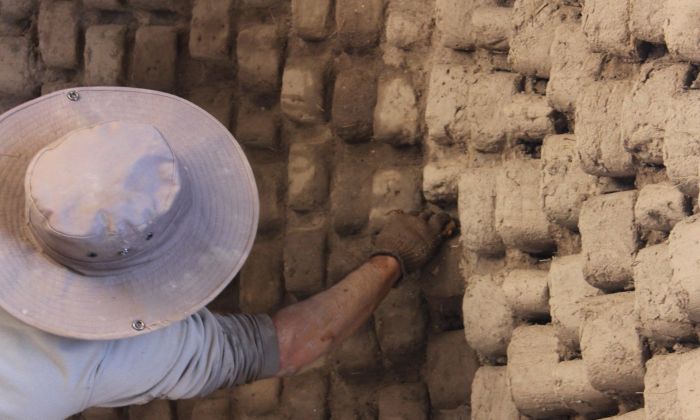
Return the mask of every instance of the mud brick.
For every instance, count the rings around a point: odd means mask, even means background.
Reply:
[[[558,347],[558,342],[554,328],[550,326],[535,325],[518,327],[514,332],[508,348],[508,358],[507,373],[514,403],[521,413],[533,417],[553,417],[572,413],[556,395],[557,385],[554,375],[554,370],[560,359]]]
[[[123,72],[125,48],[125,41],[126,27],[122,25],[95,25],[90,27],[86,30],[85,37],[84,62],[85,68],[83,79],[84,85],[93,85],[97,86],[106,85],[119,85],[123,77]]]
[[[486,366],[482,366],[476,371],[472,385],[471,404],[471,420],[490,420],[494,419],[509,420],[520,420],[520,415],[512,400],[510,388],[507,378],[506,367]]]
[[[281,109],[289,119],[302,124],[319,123],[325,120],[324,93],[325,65],[315,60],[300,60],[296,62],[288,63],[284,71],[281,96]]]
[[[374,138],[397,146],[411,145],[417,143],[418,121],[418,109],[415,92],[409,77],[405,75],[383,77],[379,84],[377,102],[374,112]]]
[[[576,126],[577,151],[580,156],[583,169],[588,173],[594,175],[613,177],[625,177],[634,175],[634,168],[631,155],[624,148],[620,124],[624,98],[632,85],[627,81],[621,80],[608,80],[589,84],[582,88],[577,99],[575,116]]]
[[[0,37],[0,92],[10,95],[23,96],[31,96],[37,86],[34,70],[35,61],[30,44],[30,39],[22,37]]]
[[[593,388],[606,393],[622,395],[633,394],[643,390],[644,368],[643,344],[637,332],[638,323],[634,308],[634,291],[587,298],[583,310],[583,320],[580,332],[582,357]]]
[[[580,347],[579,336],[579,331],[582,320],[582,305],[586,298],[603,294],[602,291],[590,285],[584,278],[583,269],[585,262],[583,255],[572,255],[553,258],[548,276],[549,301],[552,323],[555,328],[559,340],[562,345],[573,351],[577,351]]]
[[[286,290],[302,296],[307,296],[324,289],[326,265],[326,224],[318,221],[311,225],[296,227],[288,227],[285,238],[284,257],[284,273]]]
[[[241,270],[239,284],[239,304],[240,310],[246,313],[270,313],[277,309],[282,299],[283,285],[282,273],[283,269],[282,258],[282,247],[278,240],[263,241],[259,238],[255,243],[249,256]]]
[[[365,68],[364,63],[356,62],[356,66],[352,66],[340,72],[336,77],[332,107],[332,123],[334,131],[339,137],[350,143],[365,142],[371,140],[373,121],[373,111],[377,98],[377,91],[376,76],[372,70]]]
[[[335,284],[366,262],[370,253],[371,245],[371,238],[365,234],[358,236],[338,237],[331,240],[329,259],[328,257],[327,278],[327,282],[329,286]]]
[[[131,63],[130,82],[133,86],[169,92],[174,90],[176,79],[177,41],[177,28],[170,26],[143,26],[136,30],[134,48]]]
[[[688,208],[686,199],[682,192],[670,183],[661,183],[659,184],[648,184],[641,189],[635,207],[635,221],[636,225],[645,230],[658,230],[668,232],[680,221],[688,215]]]
[[[584,418],[611,412],[617,408],[617,402],[609,396],[595,389],[590,382],[584,361],[580,359],[561,361],[554,368],[553,374],[556,385],[555,395],[568,408],[572,410]]]
[[[465,284],[460,265],[463,253],[459,238],[454,238],[444,242],[441,246],[437,253],[425,267],[422,271],[421,282],[422,289],[425,295],[430,298],[441,298],[460,297],[464,294]]]
[[[290,148],[289,153],[288,176],[288,206],[297,211],[309,211],[320,208],[327,200],[329,184],[329,176],[324,145],[308,144],[293,144]]]
[[[697,21],[700,16],[700,4],[691,0],[669,0],[665,2],[665,9],[663,14],[665,21],[664,31],[666,43],[670,54],[676,58],[695,62],[700,61],[700,45],[698,44],[697,25]]]
[[[325,39],[332,24],[332,4],[330,0],[292,0],[292,20],[293,26],[298,36],[307,41],[319,41]]]
[[[622,111],[622,132],[625,149],[635,155],[639,161],[652,164],[663,164],[663,143],[668,112],[672,97],[684,90],[684,84],[691,70],[690,64],[671,64],[663,62],[652,62],[642,65],[640,72],[631,90],[624,100]]]
[[[236,132],[236,139],[243,144],[249,147],[259,149],[264,149],[276,151],[280,149],[280,122],[278,114],[275,110],[260,106],[244,100],[240,100],[237,113]]]
[[[465,109],[461,110],[464,115],[461,121],[459,113],[455,116],[458,120],[454,128],[456,133],[463,132],[460,122],[465,121],[468,125],[469,141],[476,150],[483,152],[496,152],[502,148],[505,138],[502,116],[499,112],[504,105],[512,102],[515,96],[520,90],[522,83],[522,76],[514,73],[495,72],[490,74],[484,74],[474,84],[469,87],[468,99]]]
[[[393,385],[381,389],[378,394],[378,410],[379,414],[378,419],[383,420],[401,419],[408,420],[428,420],[428,405],[426,389],[424,383],[412,383],[410,384]]]
[[[429,331],[436,333],[444,331],[450,331],[464,328],[463,317],[462,312],[463,294],[448,297],[426,296],[429,324]]]
[[[678,381],[681,368],[686,362],[697,362],[698,358],[698,352],[694,351],[687,353],[676,353],[664,355],[656,355],[646,362],[646,373],[644,379],[644,390],[645,410],[649,419],[664,419],[683,418],[682,413],[683,404],[679,401],[680,391]]]
[[[700,401],[696,398],[698,386],[698,378],[700,374],[700,370],[698,367],[700,360],[700,356],[697,351],[689,352],[687,359],[683,360],[680,365],[676,381],[678,406],[679,406],[682,419],[691,419],[696,416],[700,407]]]
[[[615,401],[594,388],[589,379],[584,361],[579,359],[560,362],[559,345],[553,326],[522,326],[515,330],[508,351],[508,362],[507,371],[514,401],[521,413],[537,418],[551,418],[557,415],[576,414],[587,416],[608,412],[617,407]]]
[[[230,14],[233,6],[233,0],[195,0],[192,9],[192,16],[190,25],[189,48],[190,55],[194,58],[218,60],[226,60],[229,56],[231,32],[231,18]]]
[[[320,420],[325,419],[327,414],[326,401],[328,390],[328,380],[321,372],[311,372],[300,375],[289,377],[284,379],[284,383],[282,397],[284,412],[288,414],[290,420]]]
[[[582,246],[586,261],[584,268],[584,276],[590,284],[605,291],[622,290],[632,285],[632,269],[634,257],[638,247],[638,236],[634,220],[634,208],[637,196],[637,191],[626,191],[589,198],[584,204],[581,211],[579,227],[581,232]]]
[[[689,319],[694,322],[700,321],[700,284],[697,273],[700,272],[700,252],[698,252],[698,242],[697,238],[700,233],[700,223],[697,216],[693,216],[680,222],[676,225],[671,233],[669,243],[669,251],[672,273],[672,279],[671,284],[680,284],[687,295],[681,298],[687,299],[687,311]]]
[[[331,212],[333,219],[333,225],[336,232],[341,235],[347,235],[359,232],[368,224],[371,206],[373,172],[369,170],[358,171],[358,167],[362,167],[367,162],[346,158],[338,161],[335,166],[334,171],[331,195]]]
[[[460,50],[472,50],[475,46],[475,35],[473,26],[468,23],[471,22],[472,13],[475,8],[482,5],[493,5],[496,1],[484,0],[470,0],[466,1],[454,0],[437,0],[435,5],[436,21],[436,28],[442,34],[441,43],[444,47]]]
[[[432,336],[428,341],[426,360],[426,378],[432,407],[450,409],[469,402],[472,390],[472,382],[479,365],[476,354],[465,341],[463,331],[451,331]]]
[[[433,410],[431,414],[431,419],[436,420],[467,420],[471,419],[471,410],[470,405],[466,404],[453,409]]]
[[[223,86],[221,87],[199,87],[188,95],[188,99],[202,108],[217,119],[227,130],[230,126],[233,100],[233,88]]]
[[[193,420],[197,419],[224,420],[231,418],[232,413],[230,400],[227,398],[209,398],[207,399],[200,399],[195,401],[190,419]]]
[[[543,96],[520,93],[515,95],[502,105],[497,115],[503,126],[501,134],[502,138],[500,141],[506,140],[517,141],[540,141],[548,135],[555,133],[554,123],[552,118],[554,111],[549,105],[546,98]]]
[[[235,410],[250,415],[259,415],[266,414],[276,409],[279,404],[282,384],[281,378],[269,378],[242,385],[237,386],[233,389],[232,394]]]
[[[539,188],[540,176],[539,163],[535,160],[520,161],[514,160],[505,163],[496,180],[496,207],[495,211],[496,229],[506,246],[517,248],[523,251],[536,253],[551,251],[554,247],[554,243],[549,231],[549,224],[539,202]]]
[[[508,7],[490,6],[482,6],[474,9],[471,18],[476,46],[490,50],[501,51],[508,51],[511,32],[512,9]]]
[[[417,285],[404,281],[400,286],[392,289],[379,306],[374,315],[376,332],[380,347],[384,355],[391,364],[399,365],[412,355],[421,350],[425,341],[427,322],[424,309],[422,305],[420,291]]]
[[[16,21],[19,20],[29,18],[36,8],[36,0],[0,0],[0,14],[4,20]]]
[[[502,240],[496,231],[495,224],[496,192],[496,177],[499,169],[491,168],[463,169],[459,184],[458,204],[460,219],[461,239],[466,249],[481,255],[501,255],[505,249]]]
[[[661,2],[654,0],[636,0],[629,3],[630,13],[629,29],[632,36],[635,40],[641,40],[653,43],[661,44],[665,42],[664,33],[664,29],[666,17],[665,1]]]
[[[337,28],[337,35],[339,43],[346,49],[355,50],[363,49],[373,47],[378,42],[383,18],[384,0],[337,0],[335,16]]]
[[[588,0],[583,4],[582,15],[583,30],[589,42],[591,49],[596,52],[607,52],[624,57],[636,57],[637,50],[629,29],[630,9],[628,2],[624,1],[611,2],[604,0]]]
[[[386,27],[386,35],[387,43],[398,48],[410,50],[416,45],[424,42],[430,33],[430,13],[426,13],[421,6],[422,2],[417,2],[411,3],[391,3],[388,8],[387,12]]]
[[[396,168],[383,169],[376,172],[373,178],[372,185],[372,206],[369,219],[371,225],[372,231],[377,231],[382,227],[389,213],[394,210],[400,210],[407,212],[421,209],[422,200],[420,191],[421,179],[421,170],[411,167],[402,167]]]
[[[551,69],[550,48],[553,42],[556,26],[562,22],[573,20],[580,9],[566,6],[560,6],[541,0],[516,0],[513,7],[513,33],[510,40],[510,48],[507,61],[512,65],[513,70],[527,75],[548,78]]]
[[[376,398],[378,383],[374,381],[370,381],[357,383],[357,381],[344,381],[339,378],[335,378],[331,384],[330,394],[328,403],[332,419],[352,420],[376,418],[377,411],[376,404]]]
[[[549,294],[547,276],[547,271],[528,269],[518,269],[507,272],[502,287],[507,301],[515,315],[525,319],[547,319],[549,316]]]
[[[576,105],[576,100],[582,86],[593,82],[601,71],[603,60],[603,54],[590,52],[587,41],[579,23],[575,22],[566,22],[557,26],[554,32],[554,36],[550,51],[551,66],[546,91],[547,98],[551,106],[558,111],[573,115]]]
[[[152,11],[167,11],[182,14],[187,14],[189,11],[190,0],[126,0],[129,5],[137,9]]]
[[[687,304],[682,285],[673,277],[668,252],[668,245],[662,244],[641,249],[635,259],[634,270],[635,296],[635,309],[640,321],[640,333],[659,342],[671,343],[676,340],[690,337],[694,335],[694,331],[688,317],[686,306]]]
[[[134,405],[129,408],[129,420],[138,420],[161,419],[165,420],[173,418],[173,410],[169,401],[160,399],[158,400],[154,400],[144,405]]]
[[[234,60],[226,61],[196,60],[186,55],[178,59],[178,89],[188,91],[212,84],[212,82],[233,85],[236,81],[236,73]],[[184,48],[182,52],[188,52]]]
[[[541,148],[542,164],[542,173],[540,189],[540,195],[545,213],[550,221],[574,230],[578,230],[579,216],[583,202],[593,195],[597,194],[602,188],[597,178],[585,173],[578,163],[578,157],[575,150],[576,140],[573,134],[547,136]]]
[[[39,10],[38,21],[39,47],[43,62],[48,66],[63,68],[72,68],[78,65],[77,45],[78,35],[78,28],[77,5],[72,1],[56,1],[54,2],[41,2]]]
[[[284,193],[286,168],[280,164],[267,164],[254,167],[254,172],[259,194],[260,206],[260,214],[258,231],[262,233],[268,233],[273,232],[281,228],[284,223],[285,215],[283,200]]]
[[[463,302],[464,331],[467,343],[475,350],[485,357],[496,358],[505,355],[515,323],[514,316],[511,308],[507,301],[503,290],[492,275],[476,276],[471,276],[468,280]]]
[[[554,368],[559,362],[559,344],[553,327],[546,325],[530,325],[516,328],[508,346],[508,361],[507,372],[515,404],[522,413],[532,416],[542,417],[545,413],[549,416],[569,414],[568,410],[556,399],[556,386],[553,373]]]
[[[698,193],[698,168],[700,164],[700,119],[700,91],[693,90],[674,97],[671,107],[668,111],[666,130],[663,147],[663,159],[669,179],[687,195],[695,197]]]
[[[467,70],[466,66],[437,64],[431,69],[425,115],[425,120],[430,140],[440,144],[464,143],[469,136],[468,126],[460,120],[465,117],[457,113],[468,106],[468,87],[474,80],[474,76]]]
[[[458,195],[458,185],[460,176],[466,165],[465,160],[465,156],[459,154],[452,159],[437,159],[432,162],[428,162],[423,169],[423,183],[422,187],[424,196],[427,201],[441,204],[450,203],[456,203]]]
[[[338,372],[343,376],[351,378],[355,378],[359,375],[376,372],[381,366],[380,352],[376,336],[371,322],[368,322],[355,333],[341,344],[332,354],[334,364]]]
[[[280,73],[282,49],[277,27],[272,24],[263,24],[261,25],[254,25],[240,30],[238,35],[236,51],[238,63],[238,77],[240,85],[244,89],[263,96],[274,96],[280,89]]]

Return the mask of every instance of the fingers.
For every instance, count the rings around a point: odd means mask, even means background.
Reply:
[[[436,234],[444,232],[449,223],[452,222],[452,218],[448,213],[444,212],[440,212],[433,215],[428,222],[428,224],[432,232],[436,233]]]
[[[423,220],[427,222],[434,214],[431,210],[428,210],[426,209],[419,214],[419,217]]]

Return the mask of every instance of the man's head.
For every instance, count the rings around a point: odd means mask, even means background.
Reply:
[[[252,246],[258,222],[258,196],[252,172],[242,150],[225,127],[203,110],[180,98],[164,93],[131,88],[101,87],[57,92],[32,101],[0,115],[0,306],[22,321],[58,335],[90,339],[112,339],[132,336],[171,324],[197,311],[214,298],[239,271]]]

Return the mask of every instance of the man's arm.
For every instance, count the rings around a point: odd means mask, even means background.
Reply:
[[[266,315],[213,315],[207,309],[171,326],[133,338],[102,343],[80,342],[80,346],[100,346],[102,357],[90,366],[75,372],[93,372],[83,378],[86,382],[79,389],[89,391],[89,396],[76,403],[81,409],[93,405],[116,406],[144,403],[154,398],[180,399],[206,395],[219,388],[252,381],[275,375],[293,374],[325,353],[351,335],[367,320],[401,275],[419,268],[431,257],[445,234],[444,225],[450,220],[445,214],[413,216],[397,212],[376,238],[373,257],[335,286],[307,300],[280,310],[272,319]]]
[[[350,336],[370,317],[401,274],[399,262],[395,257],[379,255],[372,258],[333,287],[304,301],[282,309],[273,316],[273,322],[277,331],[280,355],[280,369],[277,375],[288,375],[296,372],[306,365],[311,363]]]
[[[345,340],[367,321],[394,284],[402,275],[420,268],[430,259],[446,235],[450,235],[453,227],[450,217],[445,213],[424,212],[420,215],[411,215],[396,211],[389,219],[386,225],[376,238],[374,256],[366,263],[354,271],[335,286],[308,299],[280,310],[273,318],[279,344],[280,362],[279,376],[294,374]]]

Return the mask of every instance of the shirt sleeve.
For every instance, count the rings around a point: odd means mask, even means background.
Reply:
[[[160,330],[133,338],[111,342],[98,369],[90,401],[90,406],[119,406],[144,403],[156,398],[179,399],[206,395],[220,388],[249,382],[274,375],[279,369],[279,352],[275,328],[269,315],[215,315],[204,309],[185,320]]]

